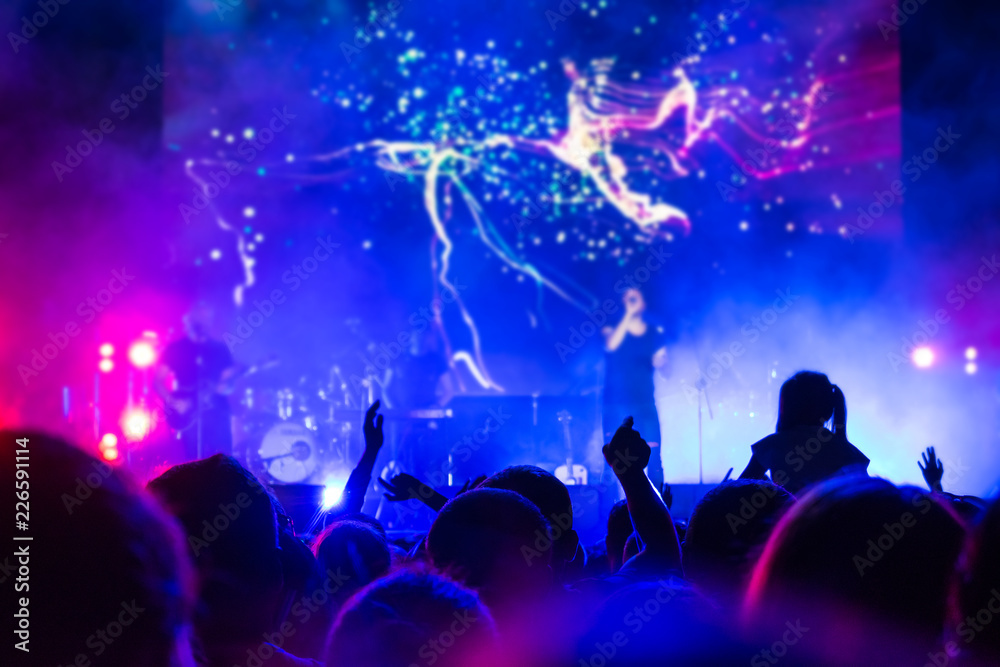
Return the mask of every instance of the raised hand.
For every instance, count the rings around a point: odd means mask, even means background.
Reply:
[[[386,489],[385,498],[392,502],[398,502],[408,500],[415,498],[421,498],[423,492],[428,497],[433,494],[433,490],[431,490],[416,478],[406,473],[399,473],[391,478],[391,482],[379,477],[378,481]],[[423,490],[426,489],[431,493]]]
[[[380,406],[380,401],[376,400],[366,412],[363,428],[363,432],[366,446],[366,454],[377,454],[384,442],[383,423],[383,416],[376,414]]]
[[[650,447],[637,431],[633,429],[634,419],[630,416],[624,419],[622,424],[617,430],[610,443],[605,445],[602,449],[605,459],[618,478],[638,472],[642,474],[650,459],[651,453]]]
[[[931,491],[942,492],[941,482],[944,472],[943,462],[937,459],[934,447],[933,446],[926,448],[926,453],[921,454],[923,463],[917,462],[920,468],[923,476]]]
[[[398,502],[416,499],[422,502],[435,511],[439,511],[447,502],[448,498],[439,493],[416,478],[406,473],[400,473],[392,477],[390,483],[379,477],[379,481],[386,490],[385,497],[392,502]]]

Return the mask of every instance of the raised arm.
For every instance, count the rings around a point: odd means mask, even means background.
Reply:
[[[383,423],[383,416],[376,414],[381,402],[376,400],[371,406],[366,413],[363,426],[363,431],[365,442],[365,449],[361,458],[351,474],[344,489],[343,498],[339,506],[330,512],[335,515],[361,512],[367,489],[371,482],[372,475],[378,454],[384,442]]]
[[[603,331],[605,335],[605,349],[609,352],[613,352],[617,350],[623,342],[627,332],[630,315],[627,313],[613,330],[611,327],[605,327]]]
[[[681,565],[679,542],[670,512],[643,471],[650,458],[651,448],[634,429],[632,417],[627,417],[616,432],[610,443],[604,446],[603,451],[606,460],[623,487],[627,504],[636,534],[643,546],[638,558],[658,569],[679,569]]]

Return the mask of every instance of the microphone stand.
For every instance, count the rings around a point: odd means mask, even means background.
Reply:
[[[698,379],[695,385],[699,392],[698,399],[698,436],[699,458],[699,484],[704,485],[703,470],[703,439],[702,416],[702,400],[703,396],[708,411],[710,420],[714,420],[714,416],[711,408],[710,399],[707,390],[707,383],[704,378],[704,373],[702,373],[702,377]]]

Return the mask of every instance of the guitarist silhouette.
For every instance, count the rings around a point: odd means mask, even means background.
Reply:
[[[163,351],[153,386],[163,400],[166,420],[184,446],[186,459],[201,459],[217,453],[232,455],[232,430],[228,395],[231,391],[235,372],[233,359],[227,345],[209,338],[211,311],[205,304],[199,304],[183,317],[186,337],[174,341]],[[167,382],[172,373],[175,387],[169,388]]]

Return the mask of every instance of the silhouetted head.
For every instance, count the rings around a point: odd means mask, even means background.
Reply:
[[[964,548],[952,591],[949,618],[946,628],[948,636],[978,659],[987,664],[1000,664],[1000,501],[994,500],[978,525],[971,534]]]
[[[224,651],[258,639],[269,627],[282,586],[282,564],[280,559],[277,519],[270,497],[258,480],[233,458],[218,454],[209,458],[174,466],[146,486],[181,523],[198,576],[200,602],[195,620],[197,634],[210,654],[217,649]]]
[[[708,492],[697,504],[691,516],[683,545],[683,564],[685,576],[705,591],[736,597],[741,596],[753,567],[774,527],[785,511],[794,501],[794,497],[784,489],[764,480],[728,480]]]
[[[780,432],[787,429],[804,426],[820,427],[832,418],[834,422],[833,432],[842,433],[846,428],[846,400],[840,388],[831,383],[825,374],[811,371],[800,371],[784,382],[781,388],[779,398],[779,410],[776,430]]]
[[[620,500],[614,504],[609,512],[607,523],[607,534],[605,540],[605,544],[609,566],[612,573],[617,572],[623,564],[623,556],[625,545],[634,529],[628,509],[626,501]]]
[[[4,664],[72,665],[97,664],[118,667],[145,665],[156,667],[191,664],[188,620],[193,600],[193,583],[179,528],[151,497],[111,468],[65,442],[44,434],[3,431],[4,456],[0,458],[0,481],[11,497],[5,509],[7,525],[15,526],[15,496],[31,509],[16,518],[27,522],[27,529],[13,533],[33,539],[7,542],[0,560],[4,570],[7,632],[5,654],[21,656]],[[27,597],[28,654],[12,648],[19,641],[16,599]],[[27,581],[19,581],[21,566],[30,572]]]
[[[507,490],[478,488],[462,494],[448,502],[438,514],[427,537],[427,551],[434,565],[479,591],[492,608],[494,601],[525,599],[542,592],[551,585],[552,573],[550,566],[552,552],[548,545],[547,523],[536,506],[519,494]]]
[[[553,541],[553,566],[560,567],[574,558],[579,541],[578,535],[573,528],[573,511],[571,498],[567,487],[555,476],[541,468],[531,465],[518,465],[508,467],[483,481],[478,488],[490,488],[501,489],[515,492],[532,502],[540,511],[549,524]]]
[[[389,569],[391,561],[390,549],[386,540],[369,525],[356,521],[338,521],[327,528],[317,537],[314,549],[321,571],[337,581],[337,591],[331,595],[336,607],[357,590],[385,574]]]
[[[414,665],[433,664],[439,667],[466,667],[470,665],[488,665],[496,647],[495,627],[489,612],[474,593],[442,575],[423,569],[403,569],[370,584],[347,602],[332,627],[326,652],[326,667],[410,667]]]
[[[909,638],[908,646],[920,650],[928,640],[937,639],[943,626],[946,596],[952,571],[966,532],[958,517],[932,496],[914,487],[896,487],[881,479],[845,475],[819,484],[797,501],[779,522],[753,572],[744,607],[748,618],[761,617],[781,618],[793,613],[811,627],[825,629],[815,633],[818,642],[824,636],[836,645],[836,630],[824,622],[836,618],[852,624],[858,645],[879,645],[878,633],[889,628]]]

